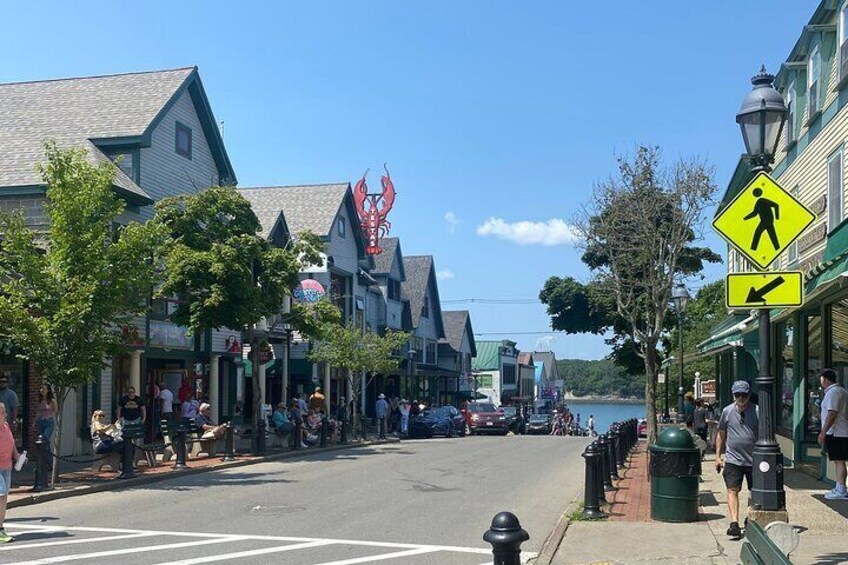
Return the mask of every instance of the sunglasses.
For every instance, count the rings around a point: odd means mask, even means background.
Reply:
[[[748,397],[750,395],[747,393],[735,393],[733,394],[734,398],[744,397]]]

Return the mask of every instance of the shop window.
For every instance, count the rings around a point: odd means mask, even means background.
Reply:
[[[779,426],[787,435],[791,436],[794,412],[794,346],[794,321],[788,320],[779,326],[778,335],[778,350],[779,354],[778,361],[779,365],[778,369],[781,385],[780,389],[781,393],[780,414]]]
[[[818,314],[807,316],[807,328],[806,343],[807,347],[805,369],[805,394],[806,398],[805,415],[805,438],[809,441],[815,441],[818,433],[821,428],[821,418],[820,409],[821,393],[818,375],[823,366],[822,351],[822,323],[821,318]]]
[[[831,337],[830,344],[830,367],[836,371],[839,376],[839,381],[844,386],[848,381],[846,377],[848,374],[848,298],[844,298],[830,306],[830,333]]]

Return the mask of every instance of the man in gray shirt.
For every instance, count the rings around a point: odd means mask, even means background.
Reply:
[[[11,430],[15,431],[14,424],[17,418],[19,405],[18,395],[9,387],[9,374],[4,374],[0,376],[0,402],[3,402],[6,406],[7,421]]]
[[[758,434],[758,408],[749,402],[750,386],[746,381],[735,381],[732,386],[734,403],[724,408],[719,419],[716,443],[716,472],[722,472],[721,453],[725,451],[724,471],[723,475],[728,493],[728,506],[731,522],[726,534],[733,538],[742,538],[742,532],[738,524],[739,507],[739,495],[744,477],[750,492],[752,484],[753,450]]]

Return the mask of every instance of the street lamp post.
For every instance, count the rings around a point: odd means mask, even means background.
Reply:
[[[669,406],[668,383],[667,377],[663,372],[658,375],[660,377],[664,386],[664,404],[663,421],[668,423],[669,416]]]
[[[672,300],[678,315],[679,351],[680,356],[678,390],[678,404],[676,420],[679,423],[684,421],[684,392],[683,383],[684,367],[683,318],[687,304],[690,297],[684,283],[679,283],[672,292]]]
[[[783,486],[783,457],[774,433],[774,402],[775,380],[770,370],[771,362],[770,339],[770,312],[768,308],[759,309],[759,374],[756,380],[758,386],[759,418],[758,438],[753,451],[753,484],[751,502],[754,509],[770,511],[785,510],[785,492]],[[764,65],[760,72],[751,79],[753,88],[744,99],[736,120],[740,127],[753,172],[770,172],[779,139],[788,114],[782,95],[773,86],[774,76],[767,73]]]

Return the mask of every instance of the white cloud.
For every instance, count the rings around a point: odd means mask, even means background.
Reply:
[[[535,344],[534,351],[545,352],[552,351],[553,342],[555,341],[556,337],[552,335],[546,335],[538,338]]]
[[[452,270],[448,269],[442,269],[436,273],[437,280],[441,281],[451,279],[455,277],[455,275]]]
[[[577,238],[576,230],[562,219],[554,218],[544,222],[521,221],[509,223],[500,218],[490,217],[481,225],[477,227],[477,234],[483,236],[494,236],[500,239],[511,241],[520,245],[533,245],[554,246],[574,243]]]
[[[444,218],[445,222],[448,224],[448,228],[451,233],[455,233],[454,232],[457,226],[461,221],[452,210],[445,213]]]

